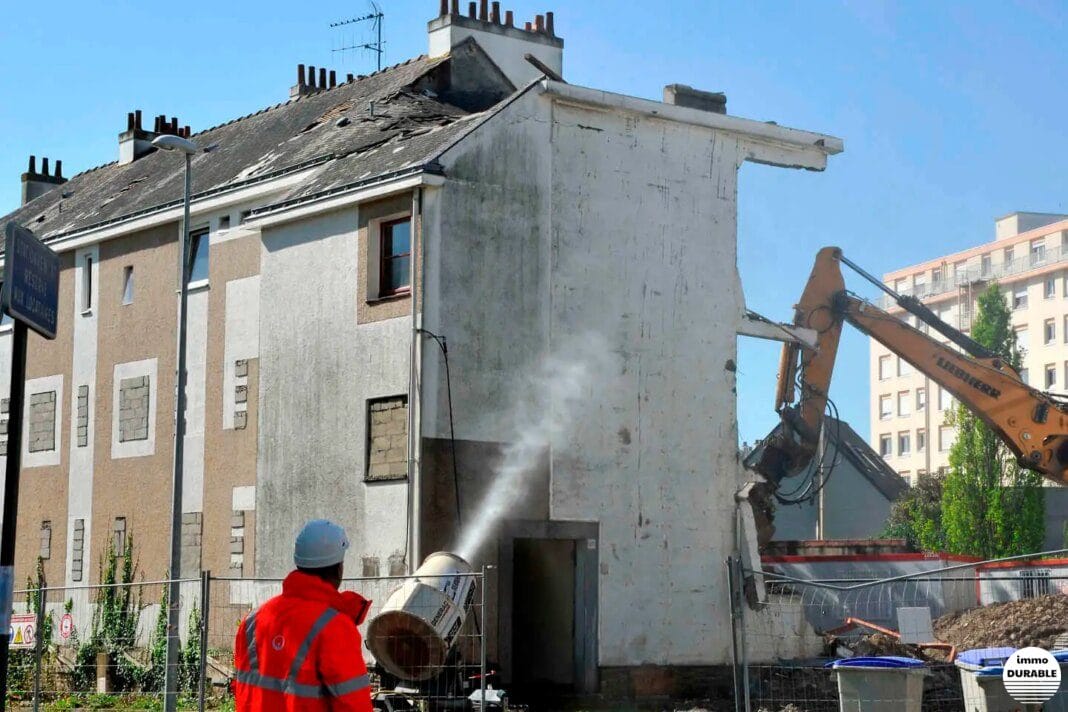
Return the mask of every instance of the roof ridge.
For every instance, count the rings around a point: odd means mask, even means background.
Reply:
[[[87,168],[71,176],[68,180],[72,180],[82,175],[94,172],[113,165],[117,164],[118,160],[113,160],[93,167]]]
[[[351,87],[362,81],[421,60],[430,59],[427,54],[422,54],[408,59],[403,62],[383,68],[367,75],[355,75],[352,82],[343,82],[332,87],[321,88],[311,93],[286,100],[202,130],[191,135],[195,136],[209,132],[270,111],[298,102],[307,97],[316,96],[344,87]]]

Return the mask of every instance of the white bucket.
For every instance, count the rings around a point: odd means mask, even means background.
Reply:
[[[433,678],[445,663],[447,655],[460,633],[473,600],[475,591],[475,578],[470,565],[460,557],[445,551],[429,555],[411,578],[389,596],[381,612],[370,621],[367,630],[367,646],[377,660],[389,673],[403,680],[422,681]]]

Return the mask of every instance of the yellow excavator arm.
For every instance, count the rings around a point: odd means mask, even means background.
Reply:
[[[1012,365],[941,320],[915,298],[894,293],[844,257],[840,249],[831,247],[821,249],[795,314],[794,325],[814,329],[819,336],[814,351],[795,343],[784,344],[775,403],[783,424],[767,443],[756,469],[776,485],[781,479],[805,472],[817,450],[842,325],[846,321],[879,342],[955,396],[997,433],[1023,465],[1058,483],[1068,485],[1068,406],[1025,384]],[[892,296],[898,304],[947,338],[950,343],[943,343],[845,290],[841,267],[843,261]]]

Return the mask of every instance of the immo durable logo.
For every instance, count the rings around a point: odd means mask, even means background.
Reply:
[[[1033,647],[1019,649],[1008,658],[1004,666],[1002,676],[1006,691],[1017,701],[1024,704],[1041,704],[1051,699],[1058,691],[1061,680],[1060,666],[1054,657],[1044,649]]]

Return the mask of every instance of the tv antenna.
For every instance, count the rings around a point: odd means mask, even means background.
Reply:
[[[367,22],[372,22],[372,29],[376,34],[375,42],[359,43],[354,43],[347,45],[342,41],[342,46],[332,49],[332,53],[363,49],[369,50],[375,53],[377,58],[377,69],[381,71],[383,54],[382,25],[384,14],[375,0],[370,0],[372,12],[361,16],[330,23],[330,28],[337,28]]]

